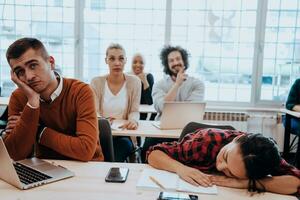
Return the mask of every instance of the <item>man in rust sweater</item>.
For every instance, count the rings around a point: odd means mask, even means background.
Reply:
[[[6,56],[11,69],[11,79],[19,87],[11,94],[9,105],[9,120],[4,139],[5,144],[12,159],[17,160],[32,156],[51,159],[73,159],[83,161],[95,160],[100,161],[104,160],[99,141],[99,136],[97,118],[93,93],[90,87],[86,84],[77,80],[64,78],[54,71],[55,65],[55,61],[53,57],[49,55],[43,44],[38,40],[34,38],[23,38],[16,41],[8,47]]]

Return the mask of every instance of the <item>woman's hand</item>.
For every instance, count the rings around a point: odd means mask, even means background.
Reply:
[[[138,123],[136,121],[132,120],[129,120],[127,121],[121,126],[118,128],[132,130],[136,130],[138,127]]]
[[[143,88],[145,91],[149,86],[149,84],[146,77],[146,74],[142,72],[143,73],[141,73],[137,75],[140,79],[143,84],[144,87]]]
[[[181,167],[177,169],[176,173],[184,180],[193,185],[197,186],[201,185],[200,186],[208,187],[213,185],[211,180],[210,179],[211,175],[206,174],[197,169],[189,167],[184,165],[184,166]]]

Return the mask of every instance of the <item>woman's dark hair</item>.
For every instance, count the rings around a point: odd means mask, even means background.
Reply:
[[[10,60],[10,59],[14,59],[18,58],[24,54],[27,50],[32,49],[36,51],[39,51],[40,55],[44,58],[45,61],[49,56],[49,55],[47,51],[42,42],[35,38],[22,38],[15,41],[15,42],[10,45],[6,53],[6,57],[9,64]]]
[[[266,190],[258,180],[272,174],[279,166],[281,158],[275,141],[273,139],[265,137],[261,134],[249,134],[239,137],[236,142],[240,145],[241,151],[243,158],[247,174],[249,181],[248,191],[253,192],[257,191],[261,192]],[[263,189],[259,189],[256,184],[260,184]]]
[[[168,75],[172,75],[172,73],[169,68],[168,61],[168,56],[171,52],[176,51],[180,52],[181,55],[185,66],[185,70],[188,69],[189,65],[188,58],[189,55],[187,51],[181,47],[179,46],[175,46],[175,47],[168,45],[167,46],[163,46],[165,47],[161,50],[160,56],[161,62],[164,68],[163,71]]]

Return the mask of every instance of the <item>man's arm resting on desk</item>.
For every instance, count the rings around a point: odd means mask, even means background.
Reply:
[[[46,128],[41,136],[40,141],[41,144],[54,150],[63,155],[77,160],[84,161],[91,161],[95,153],[97,142],[97,132],[95,129],[93,134],[91,130],[91,132],[83,132],[77,133],[77,136],[72,136],[62,133],[56,131],[50,128]]]
[[[177,173],[181,178],[190,183],[194,185],[209,186],[213,185],[212,184],[210,180],[209,175],[205,174],[198,170],[187,166],[179,162],[172,158],[162,151],[158,150],[154,150],[149,154],[148,159],[148,163],[155,168],[164,170]]]
[[[289,175],[284,175],[280,176],[277,176],[269,177],[256,181],[256,186],[260,189],[264,189],[269,192],[277,193],[282,194],[293,194],[297,192],[298,191],[298,187],[300,187],[300,181],[297,177]],[[212,176],[212,180],[214,184],[221,186],[234,188],[247,189],[248,187],[248,180],[244,179],[240,179],[223,176]]]
[[[24,159],[29,156],[32,152],[34,143],[35,143],[37,129],[38,127],[39,114],[40,112],[38,107],[34,109],[27,105],[26,105],[21,115],[17,120],[16,123],[10,124],[10,129],[4,137],[4,142],[11,158],[14,160],[19,160]],[[9,104],[13,106],[11,106],[10,117],[15,115],[15,114],[20,112],[13,109],[15,108],[13,104]]]

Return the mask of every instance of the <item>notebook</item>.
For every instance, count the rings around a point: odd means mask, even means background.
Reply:
[[[149,178],[150,176],[154,178],[166,189],[166,191],[188,192],[193,193],[215,194],[217,194],[217,188],[215,185],[210,187],[204,187],[198,186],[198,187],[188,183],[180,178],[177,174],[169,172],[163,170],[153,169],[144,169],[136,185],[137,189],[149,189],[160,190],[160,187],[156,184]]]
[[[180,129],[184,128],[184,126],[190,122],[202,122],[205,111],[205,107],[206,103],[202,102],[165,102],[164,105],[160,121],[157,121],[153,122],[153,125],[160,129]]]
[[[111,125],[111,129],[114,130],[124,130],[120,127],[122,127],[122,125],[127,121],[125,120],[113,120],[113,121]]]
[[[0,138],[0,178],[6,182],[20,189],[27,189],[45,184],[67,178],[74,176],[74,173],[61,166],[57,166],[55,165],[37,158],[26,159],[16,162],[11,159],[8,153],[4,143],[1,137]]]

